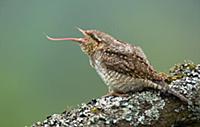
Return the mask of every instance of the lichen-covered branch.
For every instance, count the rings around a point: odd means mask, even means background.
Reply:
[[[184,126],[182,125],[191,126],[200,126],[200,65],[196,65],[191,63],[183,63],[185,64],[176,65],[174,69],[170,71],[169,80],[171,88],[179,92],[189,99],[192,102],[188,104],[183,103],[177,98],[172,96],[172,95],[149,89],[134,93],[129,96],[123,97],[119,97],[109,96],[91,100],[88,104],[83,104],[77,108],[69,111],[66,111],[60,114],[56,114],[52,115],[42,122],[35,123],[32,127],[90,127],[127,127],[138,126],[142,127],[146,126],[159,127]]]

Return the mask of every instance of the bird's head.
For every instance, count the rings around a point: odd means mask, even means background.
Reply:
[[[83,30],[79,28],[77,29],[85,36],[82,38],[53,38],[48,36],[46,37],[50,40],[60,41],[58,40],[67,40],[72,41],[79,42],[81,47],[82,51],[88,55],[91,55],[96,51],[100,49],[109,44],[109,42],[110,42],[115,39],[113,38],[109,35],[105,33],[95,30]]]

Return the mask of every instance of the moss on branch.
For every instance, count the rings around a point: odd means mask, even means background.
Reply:
[[[164,94],[154,90],[146,90],[139,92],[134,93],[129,96],[125,97],[117,97],[111,96],[98,98],[92,100],[86,104],[84,103],[80,106],[76,108],[69,111],[66,111],[60,114],[54,114],[50,116],[42,122],[38,122],[32,125],[32,127],[96,127],[128,127],[137,126],[144,127],[148,126],[157,127],[185,126],[189,126],[194,127],[200,126],[200,64],[196,65],[192,63],[185,63],[176,65],[174,69],[170,70],[169,80],[171,88],[179,92],[189,99],[193,103],[185,104],[179,100],[179,99],[168,94]]]

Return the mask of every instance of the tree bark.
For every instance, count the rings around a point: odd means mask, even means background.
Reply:
[[[125,97],[104,96],[100,98],[94,99],[89,102],[69,111],[66,111],[60,114],[54,114],[48,117],[42,122],[38,122],[32,125],[32,127],[96,127],[139,127],[180,127],[200,127],[200,64],[196,65],[192,63],[183,63],[174,67],[174,69],[170,70],[170,74],[168,80],[171,89],[173,89],[179,92],[191,101],[189,104],[184,103],[177,98],[172,95],[166,93],[162,93],[151,89],[146,89],[142,91],[128,94],[130,95]]]

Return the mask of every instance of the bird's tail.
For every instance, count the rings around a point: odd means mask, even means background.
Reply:
[[[161,90],[162,92],[166,92],[175,96],[181,100],[182,101],[186,103],[190,102],[189,101],[187,98],[177,91],[171,88],[167,83],[163,81],[161,84],[163,87]]]

